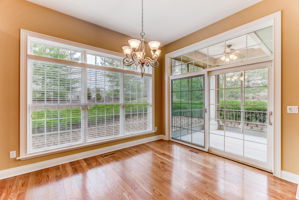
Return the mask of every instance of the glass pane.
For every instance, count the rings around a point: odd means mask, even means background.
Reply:
[[[87,54],[87,64],[91,64],[95,65],[96,63],[95,62],[96,56],[89,54]]]
[[[221,42],[223,43],[219,43],[215,45],[209,47],[208,50],[208,54],[210,57],[213,56],[223,54],[225,49],[225,42]]]
[[[174,59],[172,59],[172,75],[176,75],[181,74],[181,65],[180,61],[178,61]]]
[[[119,103],[120,99],[120,73],[115,72],[111,72],[93,69],[88,69],[87,72],[88,77],[87,90],[87,98],[88,102],[93,103]]]
[[[226,89],[225,91],[224,89],[225,103],[228,104],[240,104],[241,96],[241,89]]]
[[[234,138],[226,137],[225,138],[225,150],[226,152],[238,155],[243,156],[243,140]]]
[[[258,45],[254,46],[248,47],[247,52],[247,60],[255,59],[270,56],[272,55],[272,52],[268,50],[268,49],[263,46],[265,45]]]
[[[181,79],[181,84],[180,91],[187,91],[191,88],[189,88],[190,79],[188,78],[184,78],[186,79]]]
[[[120,135],[120,125],[119,121],[120,115],[120,105],[118,104],[107,104],[105,105],[96,105],[89,107],[88,112],[88,140],[97,140],[114,136]]]
[[[225,87],[228,88],[240,88],[241,86],[242,75],[241,72],[236,72],[232,73],[227,73],[226,76],[226,83]]]
[[[45,150],[54,149],[64,146],[70,146],[77,143],[82,141],[81,132],[81,112],[80,108],[73,108],[71,109],[47,110],[37,110],[32,112],[31,124],[32,130],[31,152],[33,152]]]
[[[246,123],[244,127],[244,137],[245,141],[244,145],[244,156],[253,159],[265,162],[267,161],[267,127],[268,126],[259,124],[251,123]]]
[[[79,103],[81,100],[81,68],[62,65],[50,63],[41,62],[37,61],[32,61],[28,63],[32,70],[32,104],[64,104]]]
[[[181,140],[190,143],[199,145],[204,147],[204,93],[203,88],[204,90],[203,76],[198,77],[186,78],[178,80],[172,80],[172,130],[172,138]]]
[[[211,131],[210,138],[210,147],[220,150],[224,151],[224,136],[212,134],[212,133]]]
[[[244,156],[248,158],[255,159],[253,160],[258,160],[263,162],[267,162],[267,145],[263,144],[256,143],[247,141],[245,141],[244,144]]]
[[[82,53],[79,51],[72,49],[73,48],[66,45],[63,45],[45,40],[39,39],[34,39],[30,37],[29,38],[29,54],[46,57],[57,59],[66,60],[77,62],[82,62]]]
[[[172,83],[172,91],[180,91],[181,83],[180,85],[181,81],[180,79],[178,80],[173,80]]]
[[[151,101],[151,77],[141,77],[137,75],[133,75],[125,74],[124,77],[124,84],[125,106],[125,134],[132,134],[147,131],[153,128],[150,126],[151,122],[151,109],[152,109],[150,105]],[[178,101],[180,104],[180,95],[179,92],[176,97],[178,98],[173,101]]]
[[[267,105],[268,97],[268,88],[266,87],[259,87],[255,88],[245,88],[245,104],[248,105]]]
[[[244,36],[239,37],[229,40],[226,41],[226,46],[230,46],[230,48],[234,50],[245,49],[246,47],[246,35],[242,35]]]
[[[251,105],[253,106],[246,106],[245,109],[246,109],[245,114],[245,121],[248,122],[262,123],[266,123],[267,121],[267,106],[257,106]]]
[[[266,68],[261,69],[251,70],[245,71],[245,87],[263,87],[267,86],[268,80],[268,69]]]
[[[204,85],[203,80],[205,80],[201,77],[193,77],[191,80],[191,86],[192,90],[204,90]]]

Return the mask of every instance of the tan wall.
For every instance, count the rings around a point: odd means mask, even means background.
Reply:
[[[299,174],[299,114],[295,115],[289,114],[286,113],[286,105],[299,105],[299,86],[298,82],[299,78],[299,6],[297,0],[263,0],[263,1],[249,8],[237,13],[218,22],[193,33],[167,45],[162,49],[163,53],[168,53],[218,34],[247,23],[280,10],[282,11],[282,111],[282,169],[291,172]]]
[[[32,4],[23,0],[0,0],[0,95],[1,93],[0,102],[0,170],[27,164],[76,153],[130,140],[136,139],[136,138],[119,141],[112,143],[105,144],[53,155],[24,161],[17,161],[13,159],[9,159],[9,151],[16,150],[19,152],[19,108],[20,90],[19,86],[20,80],[19,76],[20,68],[20,30],[21,28],[53,36],[102,48],[114,51],[120,51],[122,46],[126,44],[128,36],[109,30],[45,8]],[[161,133],[162,128],[162,115],[158,112],[162,110],[160,103],[156,103],[156,126],[159,128],[157,133]],[[162,70],[158,70],[155,83],[157,85],[162,85],[161,78]],[[161,87],[157,87],[156,94],[156,102],[161,102]]]

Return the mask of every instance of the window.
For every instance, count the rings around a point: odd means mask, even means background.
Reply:
[[[21,156],[52,151],[76,146],[87,145],[93,143],[121,138],[139,134],[149,133],[153,131],[152,118],[152,72],[148,69],[143,79],[133,67],[123,67],[121,57],[112,52],[95,51],[95,48],[90,47],[39,34],[26,31],[22,31],[22,43],[21,94],[26,96],[21,102]]]
[[[181,56],[176,57],[172,59],[172,75],[177,75],[192,72],[203,70],[208,68],[212,68],[247,62],[255,62],[264,61],[264,59],[271,59],[273,54],[273,26],[271,26],[234,38],[191,52],[185,54]]]

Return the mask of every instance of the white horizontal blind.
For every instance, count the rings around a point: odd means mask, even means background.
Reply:
[[[28,37],[28,50],[27,54],[36,56],[27,60],[27,100],[28,108],[27,119],[28,123],[27,134],[27,154],[41,152],[45,152],[61,148],[98,141],[116,138],[127,135],[143,133],[152,130],[152,76],[147,76],[143,77],[122,71],[114,71],[102,69],[103,67],[125,69],[119,58],[101,56],[87,53],[86,49],[82,49],[46,40]],[[57,59],[68,61],[72,61],[68,64],[58,64]],[[90,64],[96,67],[76,65],[76,62]],[[46,62],[38,57],[48,57]],[[101,66],[102,68],[97,69],[97,65]]]
[[[88,139],[91,140],[102,138],[107,138],[120,135],[120,77],[121,73],[115,72],[111,72],[94,69],[88,69],[87,72],[88,76],[87,81],[87,100],[90,105],[88,109]]]
[[[146,131],[152,128],[151,125],[151,86],[151,78],[147,77],[141,77],[136,75],[128,74],[124,74],[124,85],[125,107],[125,132],[130,133]]]
[[[81,109],[80,102],[81,80],[81,68],[68,66],[59,65],[51,63],[47,63],[36,61],[29,61],[28,65],[31,72],[31,82],[30,86],[32,91],[30,107],[31,112],[31,137],[28,139],[31,139],[30,151],[33,152],[55,148],[57,146],[66,146],[72,144],[78,143],[82,141],[81,130]]]

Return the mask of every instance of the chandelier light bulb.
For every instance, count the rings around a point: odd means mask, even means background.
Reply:
[[[153,50],[151,51],[153,58],[156,58],[160,56],[161,50]]]
[[[129,41],[128,39],[129,46],[130,44],[131,49],[135,50],[138,49],[139,45],[140,45],[141,41],[137,39],[130,39]]]
[[[123,49],[123,53],[126,55],[130,55],[132,51],[132,49],[128,46],[123,46],[122,49]]]
[[[160,46],[160,42],[156,41],[150,41],[148,44],[151,50],[158,50]]]
[[[137,59],[143,59],[144,57],[144,52],[140,51],[135,53],[137,54],[136,55]]]
[[[237,56],[232,54],[229,56],[230,59],[235,60],[237,59]]]

